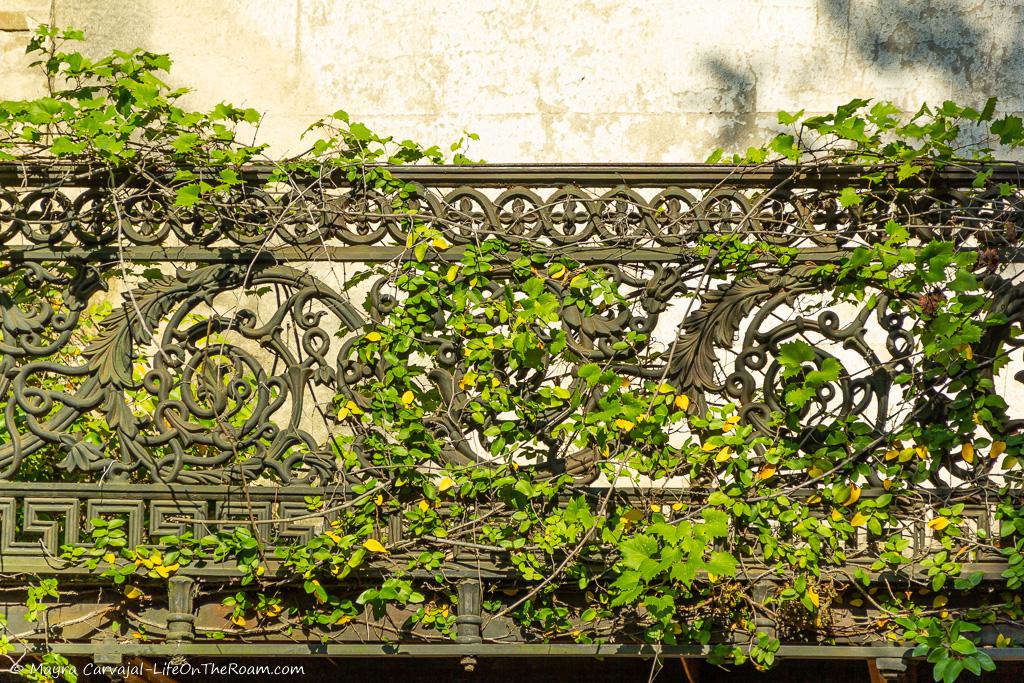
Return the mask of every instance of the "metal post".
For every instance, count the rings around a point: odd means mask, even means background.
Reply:
[[[174,575],[168,581],[168,604],[167,627],[167,640],[175,642],[190,641],[194,640],[195,634],[194,627],[195,617],[193,611],[193,593],[194,579],[186,576]]]

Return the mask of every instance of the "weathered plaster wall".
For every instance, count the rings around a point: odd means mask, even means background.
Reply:
[[[341,107],[380,130],[426,142],[451,142],[464,128],[482,135],[475,152],[490,161],[699,161],[716,146],[739,147],[763,138],[778,109],[826,110],[855,96],[891,98],[910,109],[924,100],[982,101],[989,93],[1002,96],[1006,110],[1024,110],[1024,2],[1018,0],[470,0],[461,4],[439,0],[202,0],[0,0],[0,29],[47,20],[52,12],[59,24],[85,28],[99,50],[134,45],[171,53],[176,62],[173,81],[195,86],[195,104],[210,104],[223,99],[257,108],[269,115],[262,133],[278,152],[297,151],[296,135],[319,116]],[[0,30],[0,85],[3,97],[23,96],[39,85],[22,75],[21,47],[29,34]]]

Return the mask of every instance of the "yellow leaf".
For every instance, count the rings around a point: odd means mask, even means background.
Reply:
[[[949,601],[948,596],[944,595],[937,595],[932,602],[932,606],[935,608],[940,608],[946,605]]]
[[[377,342],[381,341],[382,337],[379,333],[375,331],[371,331],[366,335],[366,339],[371,342]]]
[[[891,480],[886,479],[881,483],[883,483],[883,487],[886,491],[890,490],[893,484]]]
[[[339,618],[335,623],[337,625],[343,625],[348,623],[353,620],[351,616],[346,615]]]
[[[995,459],[999,457],[1006,449],[1006,443],[1003,441],[994,441],[990,453],[990,458]]]
[[[623,431],[628,432],[632,430],[636,426],[633,422],[621,418],[614,420],[614,425]]]
[[[832,521],[838,521],[843,519],[843,515],[836,509],[831,510],[831,517]]]
[[[103,556],[103,560],[113,566],[116,562],[116,554],[109,552]]]
[[[124,587],[124,594],[127,599],[131,600],[135,600],[140,598],[143,594],[141,590],[135,586],[129,585]]]
[[[246,622],[245,618],[241,615],[233,615],[230,620],[234,625],[241,627],[246,627]]]
[[[631,509],[622,516],[622,519],[628,522],[637,522],[643,519],[643,515],[640,511],[635,509]]]
[[[849,506],[857,502],[860,497],[861,493],[861,489],[855,485],[851,485],[850,493],[842,505]]]
[[[323,534],[336,543],[340,544],[342,540],[340,535],[332,531],[328,531]]]
[[[652,503],[650,506],[651,511],[657,513],[661,513],[662,509],[661,505],[656,504]]]
[[[896,449],[893,449],[886,452],[885,456],[885,460],[888,461],[892,460],[896,458],[900,455],[900,451]]]
[[[159,576],[163,578],[167,578],[176,571],[179,567],[178,562],[173,564],[164,566],[165,565],[159,565],[155,566],[155,570]]]
[[[808,586],[807,591],[807,595],[813,605],[817,608],[820,604],[820,599],[818,594],[814,587]]]
[[[939,516],[928,522],[927,526],[936,531],[941,531],[948,527],[951,521],[948,518]]]
[[[674,404],[679,410],[686,411],[690,405],[690,401],[688,396],[684,394],[681,394],[675,397]]]
[[[821,501],[822,499],[820,495],[811,495],[806,499],[806,503],[809,505],[815,504]]]
[[[854,607],[859,607],[863,606],[864,602],[861,598],[854,598],[849,601],[850,605]]]
[[[734,415],[726,419],[721,429],[723,433],[727,433],[735,429],[740,419],[739,416]]]
[[[961,456],[964,461],[969,464],[973,464],[975,457],[975,453],[974,448],[972,443],[966,443],[962,445],[961,452]]]
[[[705,442],[702,446],[702,451],[709,452],[715,450],[718,446],[709,441],[710,442]]]
[[[439,481],[438,486],[438,491],[442,492],[446,491],[452,487],[454,483],[452,479],[446,476]]]
[[[928,450],[926,446],[920,445],[915,447],[915,451],[918,457],[923,460],[927,458],[928,454]]]
[[[760,479],[765,480],[770,478],[776,474],[777,468],[773,465],[767,465],[761,469],[758,475]]]
[[[266,616],[271,617],[275,617],[279,615],[282,611],[281,605],[274,604],[268,606],[265,611]]]
[[[964,347],[963,351],[965,359],[969,360],[973,360],[973,351],[972,346],[968,344]]]
[[[402,403],[406,406],[410,406],[415,399],[415,394],[410,390],[406,390],[402,395],[401,399]]]
[[[378,494],[374,500],[375,505],[377,506],[381,506],[384,502],[384,498],[382,494]]]
[[[374,553],[383,553],[387,554],[389,552],[387,550],[378,540],[370,538],[363,543],[363,547],[367,550]]]
[[[559,264],[554,267],[549,276],[553,279],[558,280],[562,278],[567,274],[567,268],[563,265]]]
[[[444,250],[448,249],[450,245],[441,237],[437,237],[432,240],[431,245],[439,250]]]
[[[808,469],[808,475],[813,478],[816,478],[822,475],[825,472],[817,466],[813,466]]]
[[[677,502],[672,505],[672,510],[675,511],[679,511],[683,509],[683,507],[682,503]]]
[[[869,520],[868,516],[858,511],[853,517],[850,522],[853,527],[857,527],[862,526]]]
[[[731,448],[727,446],[724,446],[715,457],[715,461],[718,463],[723,463],[730,459],[731,455]]]
[[[429,503],[425,500],[420,500],[419,504],[418,502],[418,507],[421,512],[425,512],[430,508]]]
[[[459,269],[459,265],[453,265],[448,268],[445,279],[450,283],[454,282],[457,276]]]

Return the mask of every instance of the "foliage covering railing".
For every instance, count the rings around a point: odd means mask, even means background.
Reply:
[[[6,645],[61,661],[60,641],[95,641],[102,630],[126,641],[242,640],[389,641],[644,643],[688,647],[714,661],[771,666],[781,642],[841,645],[889,643],[928,658],[937,680],[986,669],[1021,636],[1024,524],[1021,502],[1020,365],[1020,167],[998,162],[983,139],[1012,149],[1024,141],[1020,118],[948,104],[906,116],[890,105],[855,101],[827,116],[779,115],[788,131],[726,166],[474,166],[458,141],[452,167],[407,164],[445,161],[441,150],[381,137],[340,111],[314,127],[308,153],[272,163],[242,136],[259,126],[259,113],[222,104],[208,113],[186,111],[163,78],[167,56],[132,50],[96,60],[64,49],[77,33],[42,28],[31,46],[50,81],[47,97],[0,104],[0,246],[1,570],[36,574]],[[98,591],[97,613],[68,613],[68,599]]]

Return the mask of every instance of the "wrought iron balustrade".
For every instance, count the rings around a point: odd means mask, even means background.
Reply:
[[[300,539],[322,530],[305,498],[319,495],[327,508],[351,500],[353,478],[342,472],[330,439],[341,428],[331,403],[337,395],[360,399],[351,387],[364,370],[353,360],[352,343],[369,322],[381,320],[398,301],[385,274],[346,290],[350,277],[371,266],[413,258],[407,239],[412,223],[435,227],[453,246],[428,258],[458,261],[467,245],[493,235],[515,245],[534,244],[604,270],[630,303],[591,318],[564,307],[561,319],[576,354],[614,366],[628,378],[664,378],[697,407],[736,402],[743,421],[766,433],[781,398],[777,351],[784,342],[801,337],[844,366],[842,375],[812,399],[804,417],[813,427],[817,415],[859,416],[881,435],[910,410],[894,377],[910,370],[911,338],[906,317],[887,310],[885,303],[831,305],[807,274],[864,244],[887,238],[886,224],[897,219],[918,240],[947,239],[972,250],[1013,246],[1024,227],[1021,196],[971,192],[972,170],[945,170],[927,178],[929,193],[879,198],[853,168],[757,168],[693,165],[396,167],[392,173],[415,186],[412,212],[396,211],[389,196],[328,178],[292,186],[264,188],[269,169],[253,168],[230,196],[183,208],[142,180],[114,184],[87,169],[0,167],[0,278],[25,285],[0,290],[0,572],[58,572],[60,546],[84,542],[90,518],[124,518],[132,544],[158,544],[161,536],[245,526]],[[459,359],[452,353],[430,376],[449,405],[428,422],[448,444],[444,454],[454,462],[487,466],[490,438],[482,427],[457,416]],[[753,252],[744,271],[731,280],[709,281],[706,264],[714,255],[714,236],[740,236],[787,249]],[[595,454],[583,451],[536,465],[553,473],[570,472],[582,486],[596,482]],[[933,486],[952,487],[1000,472],[996,459],[977,472],[947,453]],[[989,329],[979,348],[1021,321],[1019,285],[1011,285],[996,304],[1010,322]],[[614,343],[631,331],[645,334],[646,363],[629,363]],[[68,473],[63,482],[34,480],[41,461]],[[206,580],[234,575],[229,567],[208,567],[184,574]],[[851,184],[861,189],[862,203],[844,208],[838,193]],[[924,505],[910,534],[920,550],[929,507]],[[1000,380],[1019,384],[1020,346]],[[83,438],[90,420],[106,425],[107,441]],[[990,181],[1018,180],[1020,168],[997,168]],[[996,558],[975,558],[978,567],[995,577],[1001,569]],[[979,526],[992,526],[990,509],[976,508]],[[401,519],[381,522],[400,540]],[[480,561],[463,566],[466,576],[480,572]],[[486,572],[501,577],[501,564],[488,562]],[[552,280],[549,291],[562,298],[563,286]],[[1017,249],[1006,249],[1004,258],[1020,259]]]

